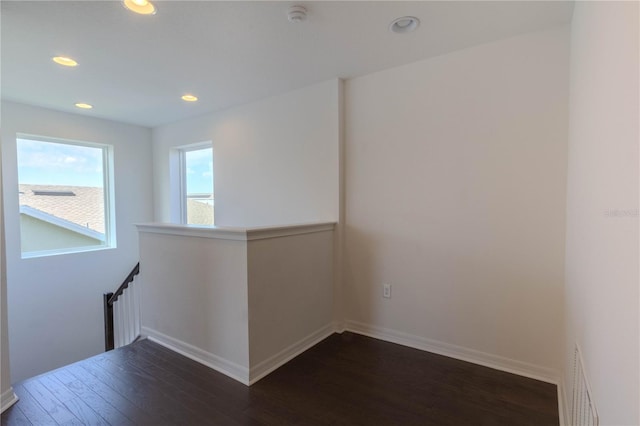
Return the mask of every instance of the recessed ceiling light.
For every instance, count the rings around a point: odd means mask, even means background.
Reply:
[[[76,103],[75,106],[82,109],[92,109],[93,107],[92,105],[85,103]]]
[[[154,5],[150,1],[146,0],[124,0],[123,5],[128,9],[136,13],[146,15],[152,15],[156,13],[156,9]]]
[[[71,58],[62,56],[57,56],[52,58],[52,60],[58,64],[69,67],[74,67],[78,65],[76,61]]]
[[[414,31],[418,28],[420,24],[420,20],[418,18],[411,16],[406,16],[395,19],[390,25],[389,28],[391,32],[398,33],[408,33]]]
[[[190,94],[186,94],[181,97],[182,99],[183,100],[189,102],[194,102],[198,100],[199,99],[195,96]]]

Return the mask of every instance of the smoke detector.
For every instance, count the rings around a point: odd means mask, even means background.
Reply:
[[[307,11],[305,7],[299,5],[295,5],[290,7],[287,11],[287,16],[289,21],[295,23],[301,22],[307,19]]]

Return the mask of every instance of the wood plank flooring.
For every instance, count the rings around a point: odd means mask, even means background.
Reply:
[[[249,388],[219,373],[152,342],[145,340],[27,380],[13,387],[21,400],[0,416],[2,425],[266,425],[559,425],[556,386],[441,356],[349,333],[333,335]]]

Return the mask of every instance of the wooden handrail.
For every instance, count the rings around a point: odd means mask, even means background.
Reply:
[[[113,305],[123,293],[124,291],[140,272],[140,265],[138,262],[129,274],[115,292],[103,294],[104,316],[105,344],[105,352],[114,349],[114,326]]]

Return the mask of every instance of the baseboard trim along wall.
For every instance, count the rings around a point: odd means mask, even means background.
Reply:
[[[345,329],[348,331],[386,341],[465,361],[499,370],[557,385],[559,384],[559,372],[555,370],[516,360],[498,356],[467,348],[385,328],[348,320]]]
[[[284,349],[278,353],[250,368],[250,376],[249,385],[252,385],[286,363],[304,352],[322,341],[334,333],[334,324],[330,323],[313,333]]]
[[[336,332],[347,331],[437,354],[553,384],[557,386],[559,417],[561,425],[569,425],[564,385],[560,384],[558,371],[539,366],[462,347],[393,330],[354,321],[333,322],[326,325],[274,355],[250,368],[245,367],[184,342],[148,328],[142,327],[142,335],[159,344],[230,377],[248,386],[253,384]],[[16,399],[8,403],[7,408],[17,400],[11,389],[2,395],[2,408],[5,409],[5,394],[12,394]]]
[[[330,323],[309,335],[249,369],[245,367],[189,344],[146,327],[142,327],[142,335],[150,340],[230,377],[248,386],[252,385],[292,359],[314,346],[335,332],[334,324]]]
[[[12,386],[1,395],[0,396],[0,413],[3,412],[14,404],[19,400],[18,396],[14,393]]]
[[[560,426],[571,426],[571,421],[569,417],[569,408],[567,404],[566,389],[564,384],[564,380],[561,380],[557,386],[558,396],[558,402],[559,416]]]
[[[249,370],[248,368],[216,355],[199,348],[146,327],[142,327],[142,335],[147,337],[148,339],[165,347],[211,368],[244,384],[249,386]]]

